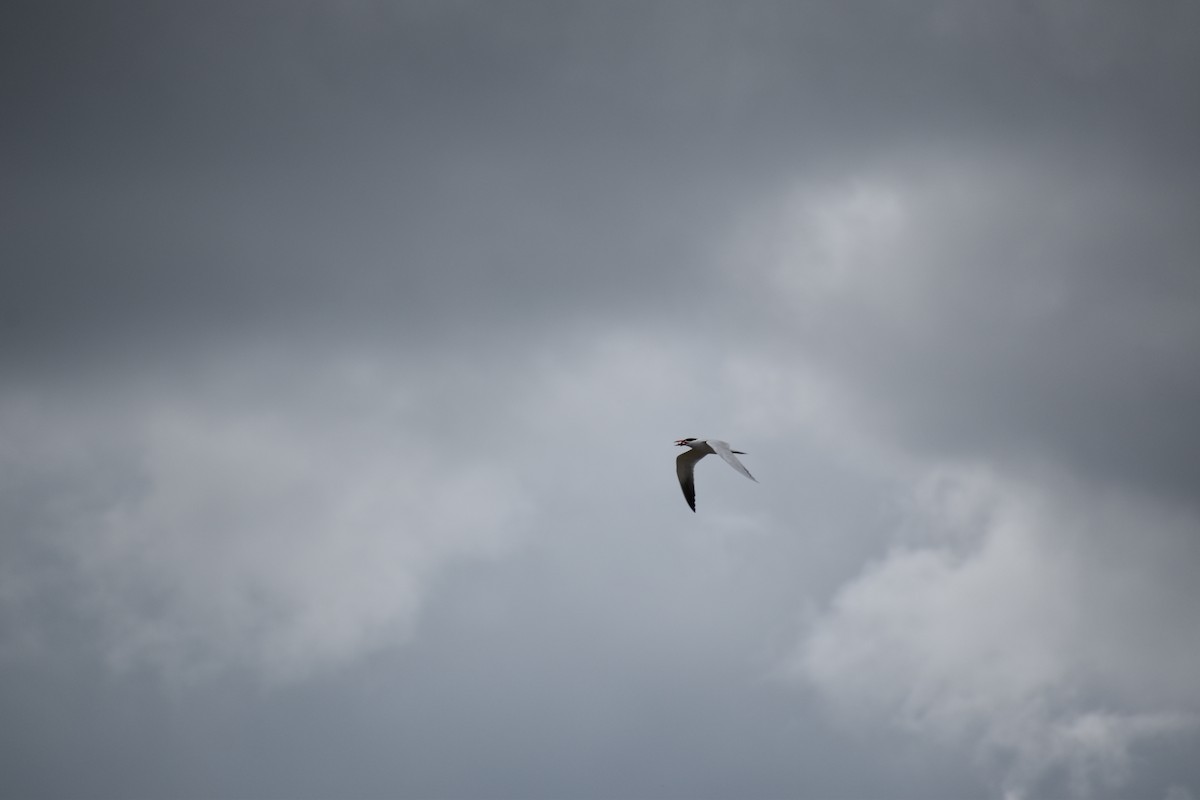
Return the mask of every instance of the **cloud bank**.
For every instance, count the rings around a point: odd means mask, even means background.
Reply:
[[[3,8],[0,273],[0,794],[24,797],[617,797],[1171,797],[1197,795],[1197,543],[1200,539],[1200,281],[1197,277],[1198,8],[1184,3],[820,3],[616,2],[404,3],[9,4]],[[690,513],[674,479],[671,441],[713,435],[735,442],[760,484],[699,464],[702,513]]]

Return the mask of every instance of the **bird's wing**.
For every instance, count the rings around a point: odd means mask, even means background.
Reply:
[[[708,443],[716,453],[722,457],[725,461],[742,474],[748,478],[757,482],[756,480],[741,462],[737,459],[728,443],[723,441],[709,439]]]
[[[677,475],[684,495],[691,509],[695,512],[694,464],[707,454],[696,449],[689,448],[677,457]]]

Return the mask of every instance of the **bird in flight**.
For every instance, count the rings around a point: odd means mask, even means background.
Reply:
[[[676,441],[674,445],[690,448],[676,458],[677,473],[684,496],[694,513],[696,509],[695,501],[694,472],[695,464],[706,455],[716,453],[735,469],[748,478],[757,482],[743,464],[736,458],[735,454],[746,454],[742,451],[732,450],[728,443],[720,440],[710,439],[685,438]]]

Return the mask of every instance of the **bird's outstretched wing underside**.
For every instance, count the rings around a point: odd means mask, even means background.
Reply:
[[[681,488],[690,508],[695,512],[696,508],[695,502],[694,465],[707,454],[698,450],[689,448],[677,457],[677,473]]]

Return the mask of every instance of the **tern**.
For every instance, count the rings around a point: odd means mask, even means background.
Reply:
[[[740,461],[736,458],[735,454],[746,454],[742,451],[732,450],[728,443],[720,440],[712,439],[685,438],[676,441],[674,445],[690,448],[677,457],[677,474],[684,496],[694,513],[696,509],[695,501],[694,472],[695,464],[706,455],[715,453],[719,455],[732,467],[751,480],[757,481]]]

